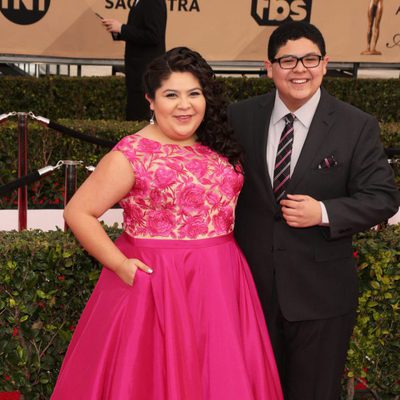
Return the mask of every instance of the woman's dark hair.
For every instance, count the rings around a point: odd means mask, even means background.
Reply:
[[[196,132],[199,142],[227,158],[232,165],[236,166],[241,158],[241,147],[234,139],[232,129],[229,127],[227,119],[227,104],[223,96],[223,91],[222,84],[216,80],[214,73],[209,65],[200,54],[185,47],[177,47],[170,50],[163,55],[155,59],[148,65],[143,77],[145,93],[152,99],[154,99],[156,90],[161,87],[163,81],[167,80],[173,72],[188,72],[197,78],[201,86],[206,102],[206,109],[204,118]]]
[[[273,31],[269,39],[268,46],[268,60],[273,61],[280,48],[286,44],[290,40],[297,40],[303,38],[309,39],[312,42],[317,45],[323,57],[326,55],[326,51],[325,42],[322,34],[317,27],[309,23],[302,21],[291,21],[281,25]]]

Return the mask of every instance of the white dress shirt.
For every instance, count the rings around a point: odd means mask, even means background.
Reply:
[[[295,115],[294,126],[294,137],[292,149],[290,169],[290,175],[292,175],[307,137],[308,131],[321,97],[321,92],[319,88],[316,93],[301,107],[291,114]],[[277,90],[269,126],[266,153],[268,171],[271,181],[273,184],[274,174],[275,160],[281,134],[285,126],[284,118],[290,111],[280,98]],[[321,225],[329,225],[329,220],[326,209],[323,203],[319,202],[321,206],[322,216],[322,221]]]

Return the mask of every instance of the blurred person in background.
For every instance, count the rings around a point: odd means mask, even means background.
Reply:
[[[142,81],[143,74],[147,65],[155,58],[161,55],[165,52],[165,38],[167,18],[167,12],[165,0],[136,0],[129,13],[127,23],[123,25],[120,21],[113,19],[103,19],[102,22],[108,31],[112,33],[115,40],[122,40],[126,42],[125,49],[125,75],[127,96],[126,119],[138,121],[143,120],[149,120],[151,115],[148,102],[145,98]]]

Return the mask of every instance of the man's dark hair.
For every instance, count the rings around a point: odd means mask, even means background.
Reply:
[[[271,34],[268,45],[268,58],[271,62],[275,57],[281,47],[285,45],[290,40],[297,40],[303,38],[308,39],[318,46],[322,56],[326,55],[325,41],[319,29],[313,25],[309,23],[301,21],[291,21],[281,25]]]

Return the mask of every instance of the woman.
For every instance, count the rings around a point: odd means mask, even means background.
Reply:
[[[105,266],[98,283],[83,313],[68,349],[52,399],[173,400],[282,400],[279,378],[257,294],[245,259],[233,239],[234,209],[243,181],[239,160],[240,150],[231,137],[220,89],[209,66],[198,53],[182,47],[173,49],[151,63],[144,76],[146,95],[155,120],[136,134],[123,138],[110,153],[103,158],[94,172],[72,198],[65,211],[65,219],[82,245]],[[96,219],[118,201],[124,209],[124,233],[113,244]]]

